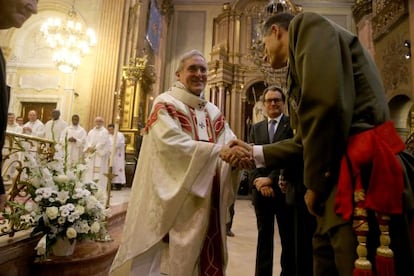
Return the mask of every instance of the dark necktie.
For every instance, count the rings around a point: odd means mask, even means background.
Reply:
[[[269,142],[271,143],[273,142],[273,138],[275,133],[275,128],[277,121],[272,119],[272,120],[269,121]]]

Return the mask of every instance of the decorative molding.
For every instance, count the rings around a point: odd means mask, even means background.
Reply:
[[[9,47],[2,46],[0,47],[6,60],[8,60],[12,52],[12,49]]]
[[[59,83],[61,78],[57,75],[43,74],[31,74],[29,75],[24,75],[20,76],[19,81],[19,87],[23,89],[33,89],[39,91],[50,89],[58,90],[60,87]]]
[[[353,6],[352,7],[352,12],[355,22],[358,24],[364,16],[369,15],[372,13],[372,0],[357,0]]]
[[[174,12],[174,5],[172,0],[157,0],[157,5],[161,14],[161,15],[165,16],[169,19],[170,19]]]
[[[374,15],[372,19],[373,37],[374,41],[379,39],[388,32],[392,29],[392,27],[408,14],[407,1],[403,0],[384,0],[380,1],[376,0],[376,5],[374,11]]]
[[[385,88],[389,91],[393,91],[402,85],[409,85],[409,78],[408,80],[409,73],[409,62],[403,57],[406,51],[402,44],[404,37],[398,35],[388,39],[387,44],[382,57],[383,61],[382,62],[383,66],[381,72]]]

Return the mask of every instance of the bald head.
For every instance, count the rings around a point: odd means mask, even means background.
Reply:
[[[32,122],[36,121],[38,117],[37,116],[37,112],[34,110],[32,110],[28,112],[28,118],[30,122]]]
[[[100,128],[104,125],[104,121],[103,117],[99,116],[98,115],[95,119],[95,126],[96,128]]]

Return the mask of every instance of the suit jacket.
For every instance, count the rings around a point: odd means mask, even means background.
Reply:
[[[293,132],[290,126],[289,121],[289,117],[282,115],[282,116],[273,137],[273,141],[269,141],[268,123],[267,119],[257,123],[252,126],[249,138],[249,143],[253,143],[256,145],[260,145],[269,144],[275,142],[293,137]],[[266,176],[271,178],[273,182],[273,188],[277,195],[281,196],[280,188],[278,186],[278,180],[280,169],[285,168],[282,164],[278,167],[266,168],[257,168],[252,170],[250,179],[253,181],[256,177]]]
[[[278,167],[290,157],[304,160],[304,183],[306,187],[319,192],[322,196],[320,204],[326,207],[320,222],[322,232],[345,222],[336,216],[333,205],[337,182],[340,161],[345,149],[348,136],[376,126],[384,122],[390,118],[384,90],[379,73],[371,56],[362,46],[355,35],[329,20],[315,13],[301,13],[292,20],[289,27],[289,65],[287,98],[292,127],[296,130],[294,138],[270,145],[264,146],[263,150],[266,166]]]

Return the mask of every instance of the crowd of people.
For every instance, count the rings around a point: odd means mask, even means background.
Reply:
[[[28,111],[28,119],[26,123],[18,122],[14,113],[8,113],[6,131],[14,133],[18,133],[46,139],[60,146],[60,150],[66,149],[68,166],[74,167],[78,164],[86,164],[86,169],[84,176],[84,181],[95,181],[104,192],[107,189],[108,177],[107,173],[112,169],[111,188],[119,191],[126,184],[125,169],[125,139],[123,134],[118,130],[115,139],[114,125],[110,124],[105,128],[103,118],[99,116],[95,118],[95,125],[88,133],[79,123],[80,119],[78,114],[72,114],[71,125],[61,118],[61,114],[59,110],[55,109],[51,113],[51,119],[44,124],[38,117],[37,112],[33,110]],[[8,158],[3,168],[9,168],[6,163],[10,163],[20,155],[17,153]],[[5,175],[9,178],[13,177],[14,169],[12,165]],[[35,150],[36,142],[29,145]]]

